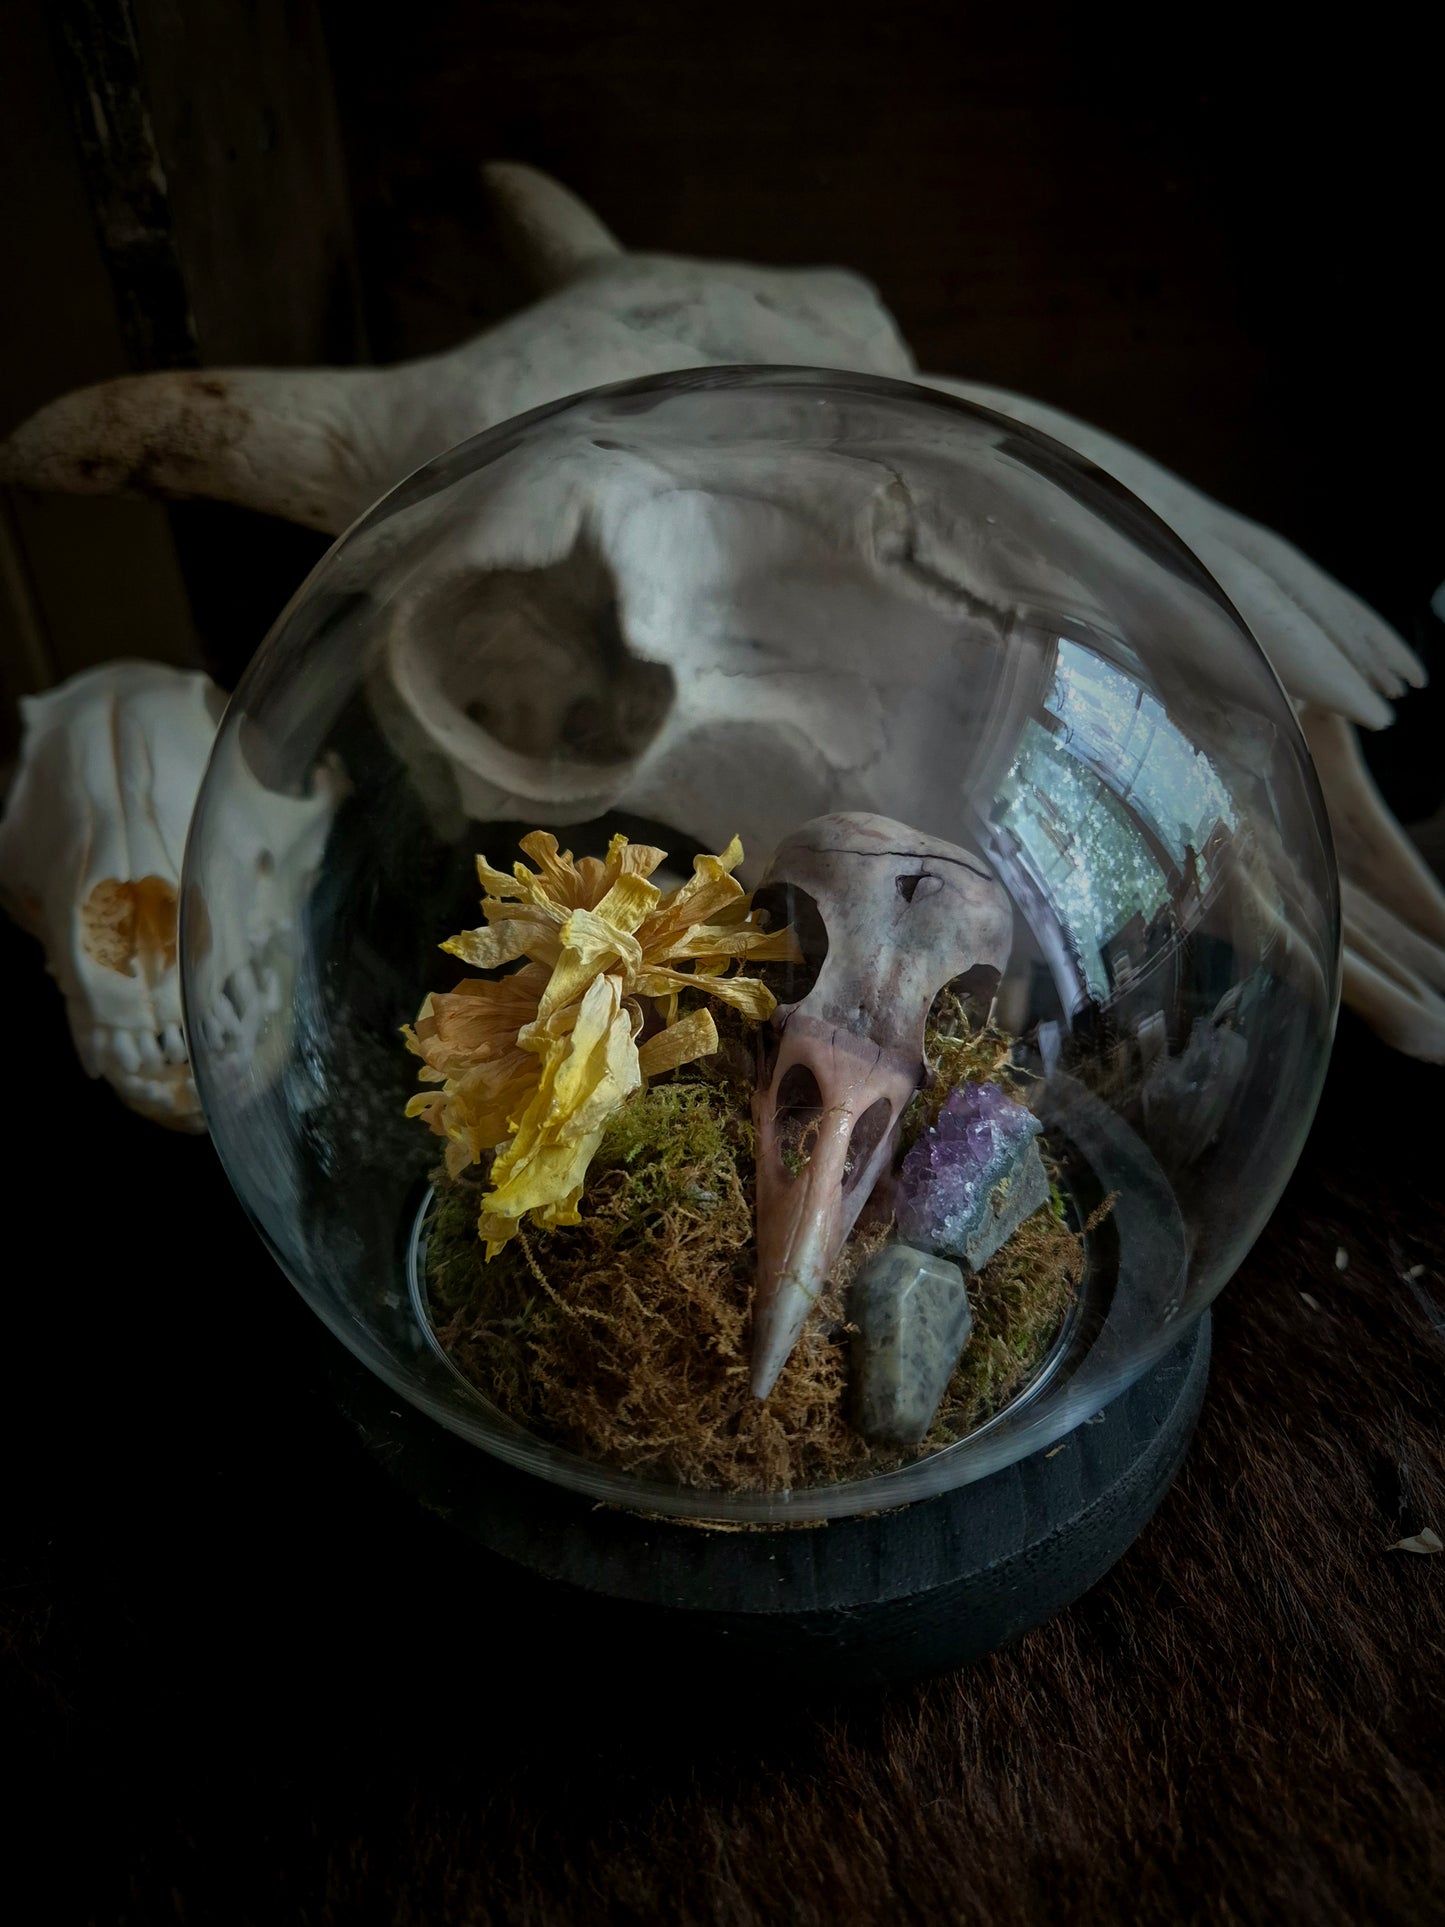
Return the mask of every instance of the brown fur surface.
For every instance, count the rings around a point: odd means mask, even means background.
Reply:
[[[574,1923],[858,1924],[1167,1921],[1421,1922],[1441,1919],[1445,1873],[1445,1559],[1386,1549],[1427,1523],[1445,1536],[1445,1217],[1439,1174],[1441,1074],[1397,1061],[1347,1025],[1306,1159],[1262,1241],[1218,1307],[1212,1383],[1183,1475],[1136,1546],[1090,1596],[1010,1649],[960,1675],[824,1702],[723,1690],[701,1670],[663,1671],[645,1649],[563,1652],[505,1618],[461,1543],[392,1493],[351,1443],[315,1383],[309,1312],[257,1262],[204,1145],[166,1141],[107,1112],[111,1153],[87,1179],[96,1226],[115,1224],[125,1158],[153,1160],[198,1251],[239,1269],[153,1273],[144,1292],[87,1273],[50,1297],[23,1287],[10,1298],[7,1573],[0,1596],[6,1752],[19,1771],[6,1891],[41,1882],[37,1920]]]

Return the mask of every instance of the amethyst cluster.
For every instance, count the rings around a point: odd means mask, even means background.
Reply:
[[[968,1082],[949,1091],[935,1125],[923,1133],[904,1158],[898,1184],[896,1212],[900,1239],[921,1249],[957,1258],[973,1271],[979,1271],[1022,1223],[1049,1199],[1049,1182],[1036,1142],[1042,1127],[1036,1118],[997,1084]]]

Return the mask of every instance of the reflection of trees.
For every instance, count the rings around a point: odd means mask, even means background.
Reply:
[[[1232,802],[1212,765],[1173,724],[1152,692],[1095,653],[1065,639],[1058,644],[1054,676],[1043,712],[1027,723],[994,814],[995,852],[1028,913],[1031,900],[1049,914],[1033,925],[1049,957],[1065,1006],[1077,1015],[1089,1004],[1112,1004],[1149,977],[1162,994],[1159,972],[1178,973],[1174,952],[1203,922],[1229,868],[1234,819]]]
[[[1254,765],[1242,759],[1240,740],[1219,749],[1220,764],[1195,747],[1148,689],[1102,654],[1061,640],[1046,701],[1024,726],[990,814],[988,847],[1042,953],[1021,1026],[1045,1076],[1064,1071],[1084,1082],[1134,1128],[1162,1165],[1206,1245],[1226,1249],[1246,1220],[1260,1120],[1290,1131],[1289,1099],[1320,1047],[1329,987],[1318,960],[1327,953],[1329,902],[1321,899],[1315,873],[1287,857],[1272,797],[1273,752],[1262,742]],[[1247,1112],[1256,1129],[1232,1131],[1231,1120]]]

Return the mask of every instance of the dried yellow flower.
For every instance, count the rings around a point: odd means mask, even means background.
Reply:
[[[496,1151],[478,1227],[491,1258],[528,1219],[539,1224],[575,1224],[585,1176],[609,1118],[645,1080],[716,1050],[718,1033],[706,1006],[678,1014],[682,991],[700,992],[760,1021],[771,1013],[775,999],[759,979],[729,972],[737,962],[783,960],[797,956],[791,931],[769,932],[751,921],[750,900],[732,875],[744,855],[736,837],[720,856],[698,856],[691,879],[666,894],[649,880],[666,853],[615,835],[605,861],[560,852],[555,837],[538,830],[520,841],[536,870],[518,862],[509,876],[478,857],[484,923],[447,941],[442,948],[478,969],[493,970],[524,957],[529,961],[505,978],[463,980],[452,993],[429,995],[405,1037],[424,1065],[419,1078],[441,1088],[419,1093],[406,1108],[447,1141],[446,1163],[452,1175]],[[644,1004],[650,1002],[663,1026],[638,1043],[647,1022]]]

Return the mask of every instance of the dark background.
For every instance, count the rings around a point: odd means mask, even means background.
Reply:
[[[401,34],[390,11],[333,6],[327,17],[371,348],[382,360],[443,347],[496,318],[521,297],[487,242],[475,171],[492,154],[526,160],[556,173],[636,249],[854,267],[876,283],[924,368],[1034,394],[1139,446],[1203,489],[1286,534],[1434,656],[1425,605],[1445,574],[1445,403],[1431,241],[1441,210],[1438,127],[1424,50],[1398,15],[1287,27],[1281,10],[977,6],[925,0],[902,4],[595,5],[504,3],[421,8]],[[1401,755],[1427,760],[1426,738],[1411,716],[1385,772],[1406,817],[1426,815],[1443,793],[1439,768],[1401,769]]]
[[[391,359],[447,346],[520,305],[526,291],[500,249],[477,180],[482,161],[508,156],[555,171],[635,249],[853,266],[875,280],[925,369],[1013,387],[1096,422],[1296,541],[1436,658],[1427,598],[1445,575],[1444,412],[1433,250],[1440,222],[1439,135],[1422,16],[1398,12],[1306,25],[1273,8],[995,7],[914,0],[890,7],[742,0],[726,9],[643,0],[491,0],[397,8],[301,0],[0,0],[6,114],[0,118],[0,256],[11,292],[0,311],[0,432],[63,389],[135,366]],[[232,510],[10,498],[9,623],[0,662],[11,695],[107,655],[203,653],[232,678],[320,545]],[[1441,794],[1434,697],[1414,697],[1377,768],[1407,820],[1430,814]],[[112,141],[96,142],[93,96],[108,89]],[[29,584],[22,648],[15,582]]]
[[[1400,1277],[1445,1251],[1433,1157],[1434,1074],[1399,1063],[1346,1017],[1319,1127],[1277,1219],[1219,1311],[1216,1381],[1194,1458],[1156,1526],[1092,1599],[977,1676],[839,1708],[735,1696],[627,1650],[565,1655],[521,1635],[460,1549],[388,1489],[332,1409],[313,1320],[255,1244],[208,1148],[147,1127],[82,1078],[33,945],[0,932],[11,1039],[4,1293],[0,1733],[17,1782],[0,1816],[20,1918],[119,1921],[1049,1918],[1426,1919],[1441,1871],[1421,1784],[1439,1785],[1443,1560],[1381,1557],[1391,1535],[1423,1525],[1440,1476],[1439,1335]],[[555,171],[634,248],[855,267],[875,280],[925,368],[1017,388],[1097,422],[1299,543],[1440,662],[1428,597],[1443,577],[1437,70],[1408,13],[1304,14],[916,4],[362,4],[0,1],[0,433],[58,391],[137,366],[408,356],[454,342],[521,302],[476,183],[481,161],[507,156]],[[119,652],[202,659],[232,677],[321,544],[223,508],[11,498],[4,506],[0,660],[9,697]],[[1438,695],[1422,692],[1370,750],[1388,795],[1407,820],[1431,815],[1445,790]],[[1378,1652],[1365,1664],[1310,1587],[1324,1573],[1339,1600],[1368,1600]],[[146,114],[97,147],[95,75]],[[1300,1500],[1283,1528],[1251,1494],[1250,1478]],[[1099,1694],[1095,1721],[1059,1701],[1073,1680]],[[162,176],[115,170],[152,141]]]

